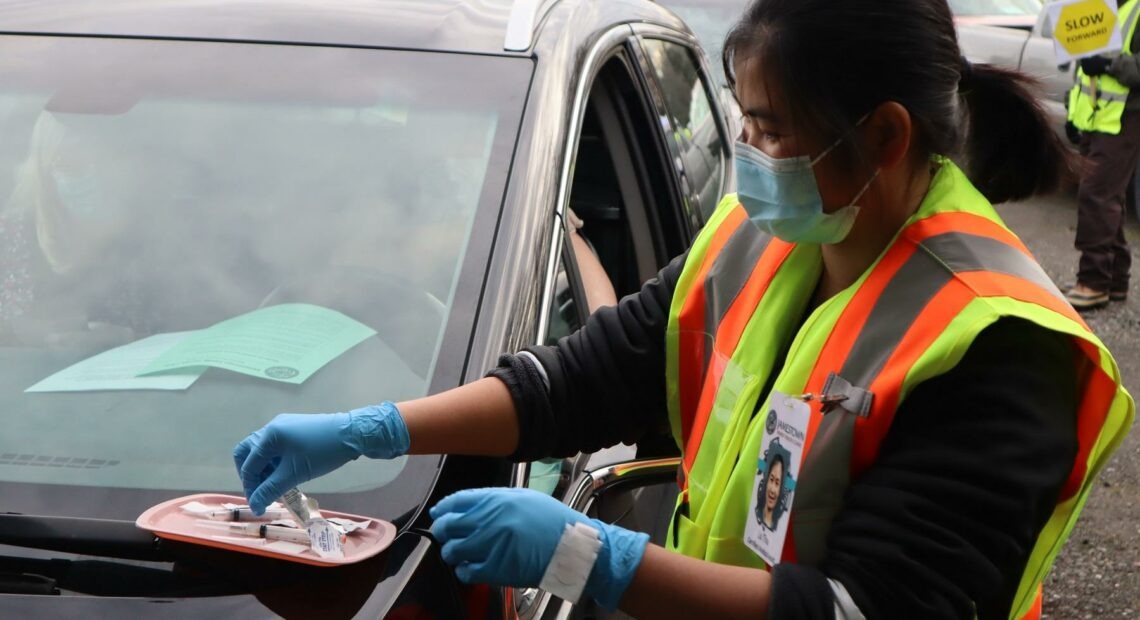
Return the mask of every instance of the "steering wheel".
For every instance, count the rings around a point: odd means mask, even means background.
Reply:
[[[446,305],[430,292],[399,276],[371,268],[355,266],[328,266],[317,271],[295,278],[276,287],[262,300],[259,307],[290,303],[310,303],[336,310],[375,329],[382,340],[395,351],[408,366],[423,378],[427,378],[434,352],[428,345],[442,329],[447,313]]]

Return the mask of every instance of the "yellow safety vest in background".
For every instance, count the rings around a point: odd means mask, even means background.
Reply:
[[[1120,133],[1122,119],[1130,89],[1108,74],[1089,78],[1078,66],[1077,82],[1071,90],[1068,99],[1068,119],[1081,131],[1097,132],[1115,135]],[[1123,48],[1121,54],[1132,55],[1132,41],[1140,14],[1140,0],[1128,0],[1119,10],[1118,14],[1122,20]]]
[[[952,370],[981,331],[1002,317],[1018,317],[1069,337],[1091,364],[1083,380],[1078,423],[1078,454],[1050,519],[1039,535],[1023,573],[1010,618],[1035,617],[1042,582],[1078,516],[1095,478],[1134,420],[1134,403],[1120,383],[1120,373],[1112,357],[986,200],[952,162],[943,159],[925,200],[878,260],[854,284],[814,310],[800,325],[823,268],[818,245],[792,245],[764,235],[751,223],[733,195],[723,201],[691,249],[672,301],[667,332],[667,378],[670,425],[683,455],[678,502],[668,544],[679,553],[724,564],[767,568],[743,540],[754,484],[770,389],[789,395],[823,394],[832,375],[871,394],[865,409],[821,411],[818,398],[808,402],[811,412],[782,560],[813,566],[822,560],[832,519],[842,510],[845,491],[874,462],[899,405],[918,384]]]

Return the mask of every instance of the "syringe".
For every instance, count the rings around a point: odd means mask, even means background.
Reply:
[[[196,513],[195,515],[211,519],[225,521],[244,521],[248,522],[257,521],[273,521],[291,518],[291,514],[286,510],[282,508],[267,508],[264,514],[260,516],[254,514],[252,510],[248,507],[241,507],[239,508],[224,508],[203,512]]]
[[[280,540],[310,546],[311,541],[307,531],[289,527],[269,524],[220,522],[208,520],[198,520],[197,525],[202,528],[218,530],[233,535],[261,538],[269,540]]]

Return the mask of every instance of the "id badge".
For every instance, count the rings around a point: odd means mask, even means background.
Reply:
[[[757,461],[757,470],[744,535],[744,543],[754,551],[770,566],[778,564],[781,558],[793,504],[795,487],[799,474],[807,431],[811,413],[808,404],[802,400],[774,391],[771,396]]]

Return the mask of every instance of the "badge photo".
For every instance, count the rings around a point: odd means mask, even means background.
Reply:
[[[796,483],[791,471],[791,453],[780,444],[777,437],[769,445],[764,455],[758,462],[757,478],[760,482],[756,490],[757,501],[754,515],[759,524],[770,531],[775,531],[780,521],[786,514],[791,503],[790,499]]]
[[[773,391],[757,455],[756,473],[744,536],[744,543],[771,566],[780,562],[787,534],[808,423],[811,413],[805,401]]]

